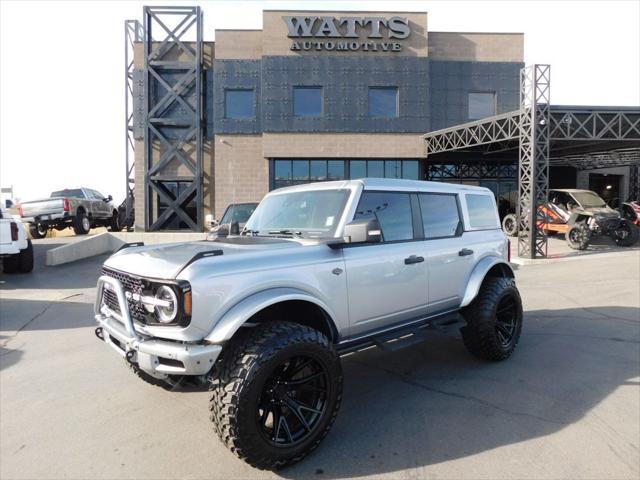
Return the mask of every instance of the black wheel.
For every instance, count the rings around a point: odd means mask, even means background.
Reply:
[[[41,224],[33,225],[35,224],[29,224],[29,230],[32,238],[36,239],[40,239],[45,237],[48,231],[48,229],[45,225]]]
[[[502,225],[503,230],[506,235],[513,237],[517,236],[518,232],[518,225],[517,218],[515,214],[508,214],[503,218]]]
[[[74,220],[73,228],[76,235],[84,235],[90,232],[91,227],[91,223],[89,219],[84,212],[78,212]]]
[[[626,219],[622,219],[618,227],[611,232],[611,237],[618,246],[629,247],[634,245],[637,241],[640,234],[638,228],[630,221]]]
[[[337,415],[341,400],[343,377],[340,361],[331,343],[323,334],[309,327],[287,322],[269,322],[250,328],[227,346],[215,368],[216,376],[212,381],[211,416],[216,431],[222,441],[232,452],[252,466],[263,469],[276,469],[299,461],[316,448],[329,431]]]
[[[26,249],[20,251],[19,256],[18,254],[17,268],[20,273],[28,273],[32,271],[34,266],[34,259],[33,246],[31,240],[27,240],[28,244]]]
[[[572,226],[566,234],[566,241],[569,247],[573,249],[580,250],[584,250],[588,247],[590,240],[591,232],[587,224],[582,222],[576,224]]]
[[[117,211],[113,213],[113,214],[109,224],[108,227],[110,232],[117,232],[121,231],[121,227],[119,215]]]
[[[495,278],[491,277],[485,279],[476,298],[462,313],[466,321],[466,325],[461,330],[464,343],[469,352],[482,359],[496,361],[504,360],[512,354],[518,343],[522,328],[523,314],[521,299],[514,280],[510,278]]]
[[[3,273],[10,274],[16,273],[18,271],[19,263],[19,256],[20,255],[17,254],[6,257],[2,260],[3,264]]]

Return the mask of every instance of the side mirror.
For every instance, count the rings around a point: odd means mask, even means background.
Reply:
[[[234,221],[229,224],[229,235],[239,235],[240,231],[239,224],[237,221]]]
[[[105,202],[109,202],[113,200],[113,199],[112,195],[108,195],[107,197],[103,198],[104,203]]]
[[[358,244],[380,243],[382,240],[382,236],[379,221],[375,218],[354,220],[344,226],[343,240],[328,244],[332,248],[343,248],[345,245]]]
[[[6,199],[5,202],[5,208],[9,209],[9,208],[13,207],[14,204],[12,200],[8,199]]]

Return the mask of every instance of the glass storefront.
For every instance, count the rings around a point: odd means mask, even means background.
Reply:
[[[366,178],[385,178],[420,179],[420,160],[380,159],[373,160],[361,159],[281,159],[271,160],[270,177],[270,190],[287,186],[315,182],[349,179]]]

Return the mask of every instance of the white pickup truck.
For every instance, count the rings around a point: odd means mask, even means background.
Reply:
[[[34,263],[33,246],[27,235],[26,230],[21,220],[12,216],[4,207],[0,207],[0,257],[2,260],[4,273],[30,273],[33,269]]]

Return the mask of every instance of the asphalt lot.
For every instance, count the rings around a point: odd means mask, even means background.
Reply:
[[[92,305],[101,257],[57,267],[44,267],[44,250],[63,241],[55,238],[35,242],[38,266],[32,275],[1,275],[0,279],[0,478],[457,478],[640,478],[640,251],[630,250],[583,257],[577,260],[521,267],[516,276],[525,303],[525,324],[519,348],[510,360],[496,364],[480,362],[468,355],[458,337],[434,333],[426,342],[393,353],[373,349],[344,358],[345,386],[343,405],[335,426],[320,448],[303,462],[277,473],[256,471],[236,459],[217,440],[208,419],[207,391],[166,391],[141,382],[131,374],[120,359],[93,335]]]

